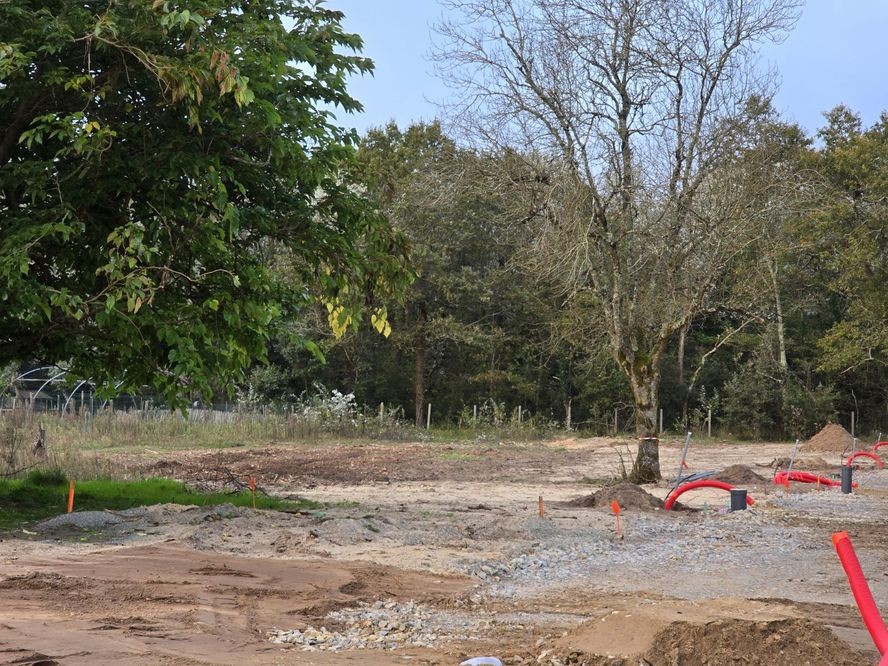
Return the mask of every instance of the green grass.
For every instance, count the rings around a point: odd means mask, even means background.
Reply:
[[[189,505],[216,505],[228,503],[238,506],[252,506],[251,494],[247,491],[235,494],[197,492],[181,482],[164,478],[151,478],[138,481],[120,481],[101,479],[76,482],[74,510],[120,510],[141,506],[166,503]],[[0,479],[0,531],[6,531],[65,512],[67,503],[68,481],[61,471],[36,471],[20,479]],[[295,501],[277,499],[256,494],[256,508],[294,511],[303,509],[318,508],[319,504],[305,500]]]

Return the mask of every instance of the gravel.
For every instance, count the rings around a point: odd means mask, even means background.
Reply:
[[[37,524],[34,529],[39,532],[45,532],[68,527],[74,527],[86,530],[96,530],[123,523],[124,519],[117,515],[106,511],[79,511],[60,515]]]

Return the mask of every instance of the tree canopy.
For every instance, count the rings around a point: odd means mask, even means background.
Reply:
[[[331,324],[340,329],[353,322],[356,310],[398,290],[410,279],[404,267],[405,244],[346,177],[355,156],[355,133],[338,127],[329,109],[356,110],[361,107],[345,88],[347,74],[371,71],[372,63],[359,55],[360,38],[341,29],[342,15],[313,0],[232,2],[228,0],[138,3],[11,0],[0,7],[0,363],[24,359],[69,363],[71,373],[124,389],[149,384],[173,403],[190,391],[207,392],[265,353],[265,342],[278,321],[298,315],[306,305],[321,300],[329,304]]]

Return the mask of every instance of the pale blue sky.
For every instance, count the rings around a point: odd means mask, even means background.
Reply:
[[[798,122],[810,132],[821,126],[823,112],[842,102],[862,114],[865,124],[873,123],[888,103],[888,0],[808,0],[796,28],[782,44],[767,48],[763,55],[766,61],[776,66],[783,82],[776,98],[776,106],[787,119]],[[328,7],[345,11],[344,29],[361,34],[365,43],[364,54],[376,62],[375,76],[353,78],[349,84],[351,93],[364,104],[365,113],[349,116],[342,114],[340,121],[361,131],[369,127],[382,125],[393,118],[402,127],[413,121],[434,119],[438,112],[435,103],[446,99],[449,91],[434,77],[432,64],[427,58],[433,36],[431,28],[443,11],[436,0],[327,0]]]

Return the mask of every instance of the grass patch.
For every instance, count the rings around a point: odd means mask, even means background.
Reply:
[[[122,481],[103,479],[76,482],[75,510],[122,510],[135,507],[167,503],[190,505],[216,505],[228,503],[238,506],[253,506],[250,492],[231,494],[222,492],[210,493],[199,492],[178,481],[164,478],[151,478],[137,481]],[[8,531],[29,523],[63,513],[66,509],[68,486],[68,480],[63,473],[54,470],[46,471],[35,471],[20,479],[0,479],[0,531]],[[257,494],[256,499],[257,508],[289,511],[316,508],[321,505],[307,500],[294,501],[278,499]]]
[[[478,459],[479,455],[472,453],[449,452],[439,454],[440,458],[446,461],[457,462],[469,461]]]

